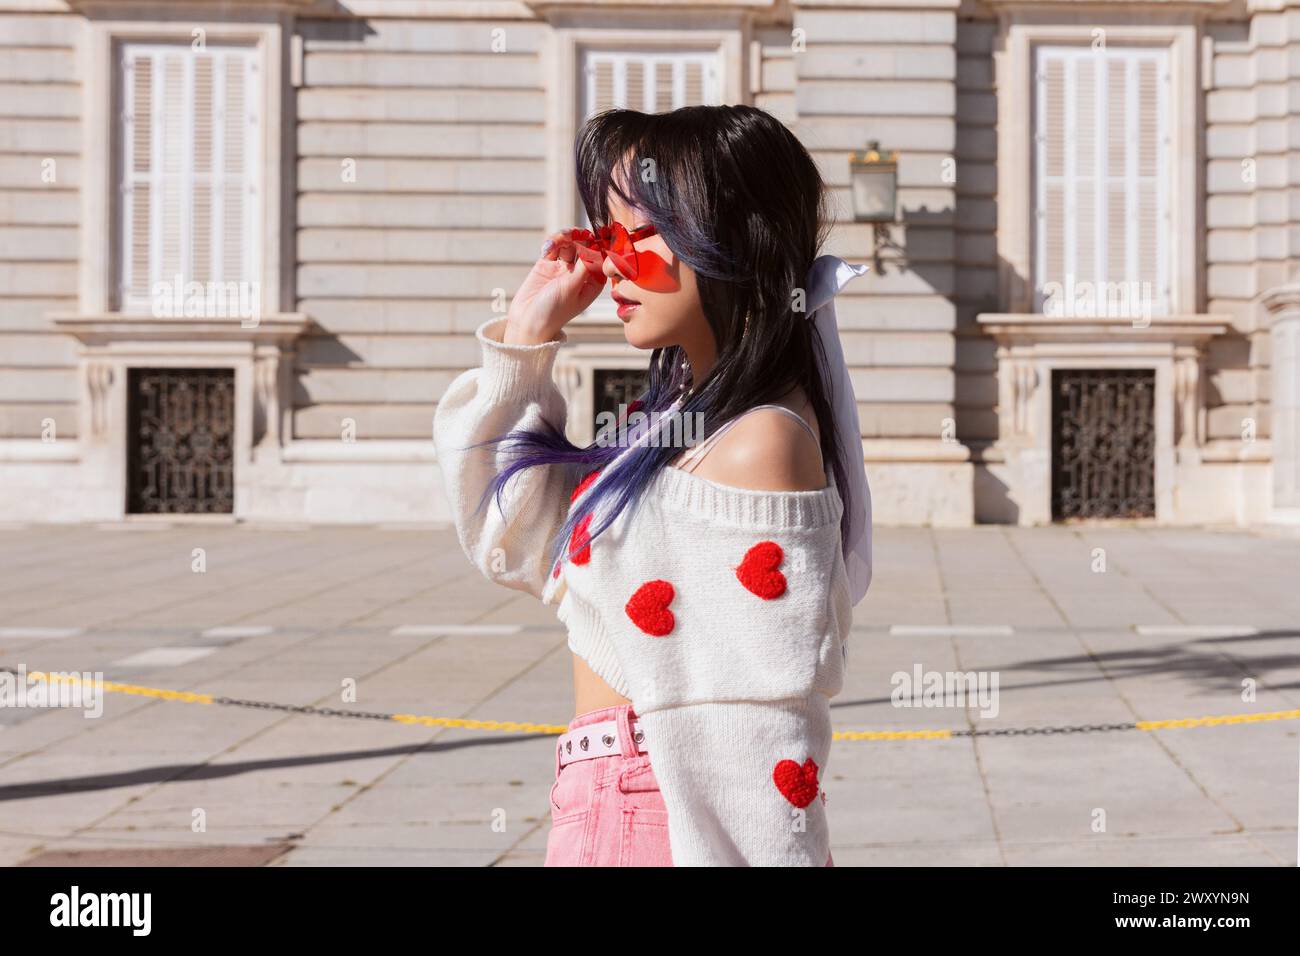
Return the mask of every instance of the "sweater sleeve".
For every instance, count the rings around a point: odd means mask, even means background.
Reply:
[[[532,345],[506,345],[502,340],[508,319],[499,316],[480,324],[475,333],[482,350],[482,364],[458,375],[448,387],[434,410],[433,435],[437,458],[460,544],[467,557],[490,581],[543,598],[548,580],[548,543],[566,518],[572,481],[562,465],[543,465],[525,469],[512,477],[503,488],[501,509],[493,496],[478,507],[491,479],[511,461],[507,443],[469,447],[516,429],[540,430],[546,421],[562,431],[566,420],[566,403],[551,377],[558,349],[569,340],[563,330],[549,342]]]
[[[673,866],[825,866],[831,852],[822,783],[832,739],[828,697],[816,693],[809,697],[770,701],[721,701],[667,708],[638,716],[649,743],[649,759],[664,798]]]

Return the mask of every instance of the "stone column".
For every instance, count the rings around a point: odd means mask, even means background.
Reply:
[[[1300,521],[1300,282],[1277,287],[1267,292],[1263,298],[1270,326],[1271,342],[1271,441],[1273,460],[1273,509],[1279,519]]]

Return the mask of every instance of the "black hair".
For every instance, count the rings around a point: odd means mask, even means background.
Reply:
[[[812,156],[783,123],[761,109],[740,105],[686,107],[656,115],[618,108],[589,117],[575,140],[578,191],[593,227],[610,223],[610,193],[655,225],[671,252],[694,271],[703,310],[718,345],[715,362],[677,412],[686,417],[701,412],[706,436],[736,415],[802,386],[820,423],[821,449],[845,506],[842,529],[846,531],[850,507],[843,456],[859,450],[838,448],[828,387],[818,368],[820,341],[805,309],[805,281],[831,226],[827,190]],[[587,532],[592,539],[609,526],[681,449],[652,443],[631,453],[591,493],[581,496],[551,543],[551,563],[560,556],[578,523],[608,502],[603,522]],[[572,482],[610,463],[626,448],[599,440],[581,449],[554,428],[538,432],[512,432],[493,441],[511,439],[517,456],[495,477],[484,497],[525,467],[573,467]],[[664,412],[680,396],[685,380],[683,348],[674,345],[652,350],[647,388],[637,401],[646,415]]]

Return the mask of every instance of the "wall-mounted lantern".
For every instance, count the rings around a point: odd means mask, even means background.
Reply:
[[[885,222],[894,222],[896,217],[897,152],[890,152],[887,157],[881,154],[878,141],[872,140],[865,152],[854,152],[850,158],[850,171],[854,216],[856,221]]]
[[[878,141],[869,141],[867,151],[852,153],[850,157],[850,176],[854,221],[873,222],[873,257],[876,273],[881,274],[880,250],[882,246],[892,246],[888,226],[896,220],[897,182],[897,151],[881,152]]]

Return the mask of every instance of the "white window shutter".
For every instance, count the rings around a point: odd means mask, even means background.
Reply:
[[[1129,74],[1131,61],[1113,58],[1107,62],[1106,141],[1108,175],[1106,181],[1106,216],[1115,241],[1108,242],[1106,253],[1106,274],[1113,276],[1135,273],[1137,266],[1130,253],[1134,248],[1134,237],[1130,229],[1128,187],[1131,172],[1130,161],[1133,157],[1132,134],[1128,125],[1138,117],[1129,100],[1130,91]]]
[[[1130,213],[1136,220],[1136,236],[1131,241],[1138,274],[1156,281],[1158,293],[1167,298],[1170,284],[1168,273],[1169,244],[1168,239],[1169,218],[1167,201],[1169,177],[1166,136],[1168,102],[1167,87],[1167,66],[1164,62],[1147,59],[1130,65],[1130,99],[1139,118],[1134,136],[1137,156],[1136,170],[1129,183]],[[1131,79],[1136,71],[1136,83]]]
[[[191,145],[187,127],[192,114],[189,107],[192,102],[186,95],[187,58],[174,51],[155,60],[160,96],[156,98],[155,127],[156,190],[159,200],[154,210],[155,220],[153,241],[154,281],[172,281],[179,274],[188,282],[188,256],[182,256],[186,234],[182,217],[188,194],[188,173]]]
[[[695,60],[678,63],[681,91],[676,98],[681,101],[681,105],[704,103],[712,100],[712,93],[707,88],[706,75],[708,68],[704,61]]]
[[[1150,308],[1153,314],[1167,314],[1170,306],[1168,184],[1171,172],[1167,136],[1169,102],[1167,52],[1164,48],[1039,46],[1035,63],[1034,162],[1034,278],[1037,308],[1044,308],[1049,283],[1064,290],[1066,309],[1079,305],[1071,296],[1084,283],[1091,284],[1098,311],[1110,308]],[[1107,299],[1107,289],[1117,284],[1140,299]]]
[[[1098,128],[1097,98],[1102,85],[1098,62],[1092,59],[1075,59],[1074,64],[1073,88],[1074,92],[1066,109],[1073,108],[1073,115],[1067,127],[1067,137],[1073,137],[1067,155],[1074,161],[1074,174],[1067,189],[1069,221],[1073,221],[1075,228],[1067,231],[1067,253],[1074,265],[1073,271],[1077,280],[1096,283],[1102,280],[1097,261],[1097,243],[1105,236],[1097,217],[1098,183],[1105,174],[1105,163],[1098,158],[1098,149],[1104,139]]]
[[[584,94],[579,105],[579,122],[595,113],[611,108],[627,108],[650,112],[663,112],[689,105],[714,105],[720,103],[721,58],[717,51],[677,51],[669,52],[588,50],[583,53]]]
[[[214,63],[211,57],[201,57],[194,60],[192,142],[193,166],[190,178],[192,193],[192,227],[190,235],[190,274],[195,281],[204,282],[212,281],[219,273],[214,267],[213,235],[215,226],[213,200],[214,181],[213,158],[214,135],[213,118],[215,108]]]
[[[615,107],[614,72],[614,61],[610,58],[599,58],[590,63],[587,69],[588,81],[588,90],[586,100],[587,108],[586,115]]]
[[[258,105],[255,50],[248,47],[210,47],[199,52],[181,44],[141,43],[124,45],[121,64],[121,168],[119,309],[136,312],[152,310],[154,285],[174,282],[179,274],[183,283],[253,283],[258,281],[257,149]]]
[[[652,65],[639,58],[623,58],[621,62],[623,69],[624,76],[622,102],[634,109],[647,110],[646,95],[650,85],[647,81],[646,72],[648,66],[653,69]]]
[[[1044,277],[1061,277],[1066,271],[1066,185],[1069,172],[1067,165],[1066,107],[1067,95],[1066,64],[1062,58],[1045,56],[1040,59],[1038,85],[1038,112],[1036,137],[1039,193],[1037,207],[1038,263]]]
[[[721,101],[721,60],[718,51],[618,51],[587,49],[582,52],[582,94],[578,109],[579,123],[595,113],[612,108],[626,108],[649,112],[663,112],[689,105],[718,105]],[[574,220],[589,228],[590,223],[579,201]]]
[[[251,256],[255,248],[256,240],[252,213],[256,171],[254,167],[255,155],[250,148],[256,127],[255,98],[251,95],[251,57],[228,57],[222,67],[224,89],[222,107],[222,152],[219,162],[222,217],[222,236],[218,245],[222,280],[229,281],[237,276],[251,280],[255,277]]]
[[[147,55],[125,57],[123,65],[122,166],[124,180],[120,188],[121,241],[120,252],[122,274],[119,289],[119,301],[123,303],[148,299],[149,291],[152,210],[153,128],[153,60]]]
[[[653,78],[651,85],[652,101],[647,110],[654,112],[665,112],[673,109],[674,97],[674,77],[679,68],[679,64],[671,61],[660,60],[652,64]]]

